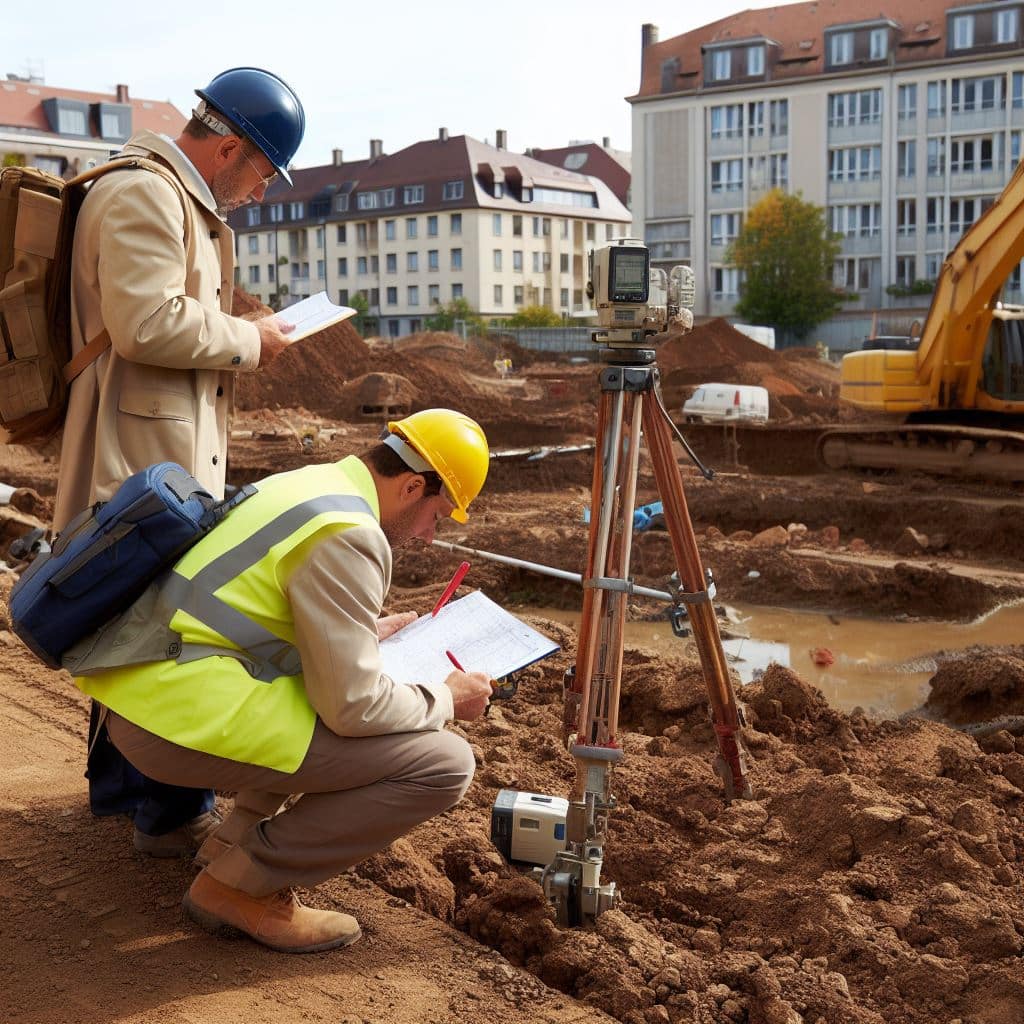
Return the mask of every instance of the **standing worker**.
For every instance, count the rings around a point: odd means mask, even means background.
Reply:
[[[475,761],[467,741],[442,727],[450,719],[473,720],[484,712],[491,692],[490,679],[481,673],[451,672],[443,682],[400,685],[382,673],[378,639],[409,621],[408,615],[378,619],[390,585],[393,550],[415,538],[430,542],[441,518],[463,521],[487,474],[489,454],[483,431],[472,419],[447,409],[429,409],[390,424],[385,440],[362,454],[269,477],[106,630],[77,665],[79,687],[107,708],[111,740],[130,762],[167,784],[215,787],[239,792],[234,810],[198,851],[203,868],[184,897],[185,909],[204,928],[238,930],[277,951],[312,952],[350,944],[361,936],[357,921],[347,914],[306,908],[290,892],[291,885],[311,887],[346,870],[460,799],[472,779]]]
[[[145,130],[128,141],[123,152],[158,163],[170,176],[138,166],[103,175],[89,190],[76,223],[71,282],[72,352],[102,352],[72,383],[58,478],[54,527],[59,532],[82,508],[109,498],[126,478],[154,462],[177,461],[217,498],[224,494],[229,416],[236,372],[267,364],[288,345],[280,323],[273,315],[251,322],[230,315],[234,272],[234,237],[223,218],[240,204],[260,200],[277,175],[290,182],[287,167],[301,143],[305,122],[303,108],[293,91],[279,77],[255,68],[235,68],[219,75],[197,94],[201,101],[177,140]],[[92,813],[132,815],[135,847],[154,856],[189,856],[219,819],[213,808],[213,793],[156,785],[128,765],[110,743],[94,707],[90,728],[88,772]]]

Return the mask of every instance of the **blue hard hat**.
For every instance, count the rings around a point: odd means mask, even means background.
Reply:
[[[194,90],[204,102],[194,113],[204,123],[220,134],[241,134],[257,146],[286,181],[292,183],[287,167],[298,149],[304,135],[305,117],[302,105],[294,91],[280,78],[262,69],[243,67],[225,71],[215,77],[206,88]],[[215,114],[221,115],[225,122],[219,121]]]

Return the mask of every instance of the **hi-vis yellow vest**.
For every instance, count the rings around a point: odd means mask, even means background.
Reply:
[[[372,477],[359,459],[352,456],[338,463],[310,466],[261,480],[256,494],[233,510],[226,520],[186,553],[160,585],[157,603],[165,612],[170,629],[181,637],[167,660],[113,669],[76,679],[79,688],[127,720],[177,745],[237,761],[293,773],[301,764],[312,737],[316,715],[306,696],[286,586],[291,572],[306,561],[312,548],[333,534],[357,525],[378,526],[379,508]]]

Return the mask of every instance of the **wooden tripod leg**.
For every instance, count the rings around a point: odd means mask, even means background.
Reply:
[[[690,596],[686,603],[708,691],[712,720],[719,748],[716,770],[723,779],[727,800],[752,798],[746,755],[739,732],[743,723],[729,672],[714,610],[688,510],[679,469],[672,450],[672,438],[669,426],[654,395],[643,407],[643,429],[663,507],[665,523],[669,533],[683,592]]]

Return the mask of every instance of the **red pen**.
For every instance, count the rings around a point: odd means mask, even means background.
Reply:
[[[463,561],[455,573],[452,579],[444,591],[435,605],[431,613],[431,617],[435,617],[453,595],[463,580],[470,567],[470,563]]]
[[[446,649],[445,654],[456,669],[461,672],[466,672],[462,666],[451,651],[447,650]]]

